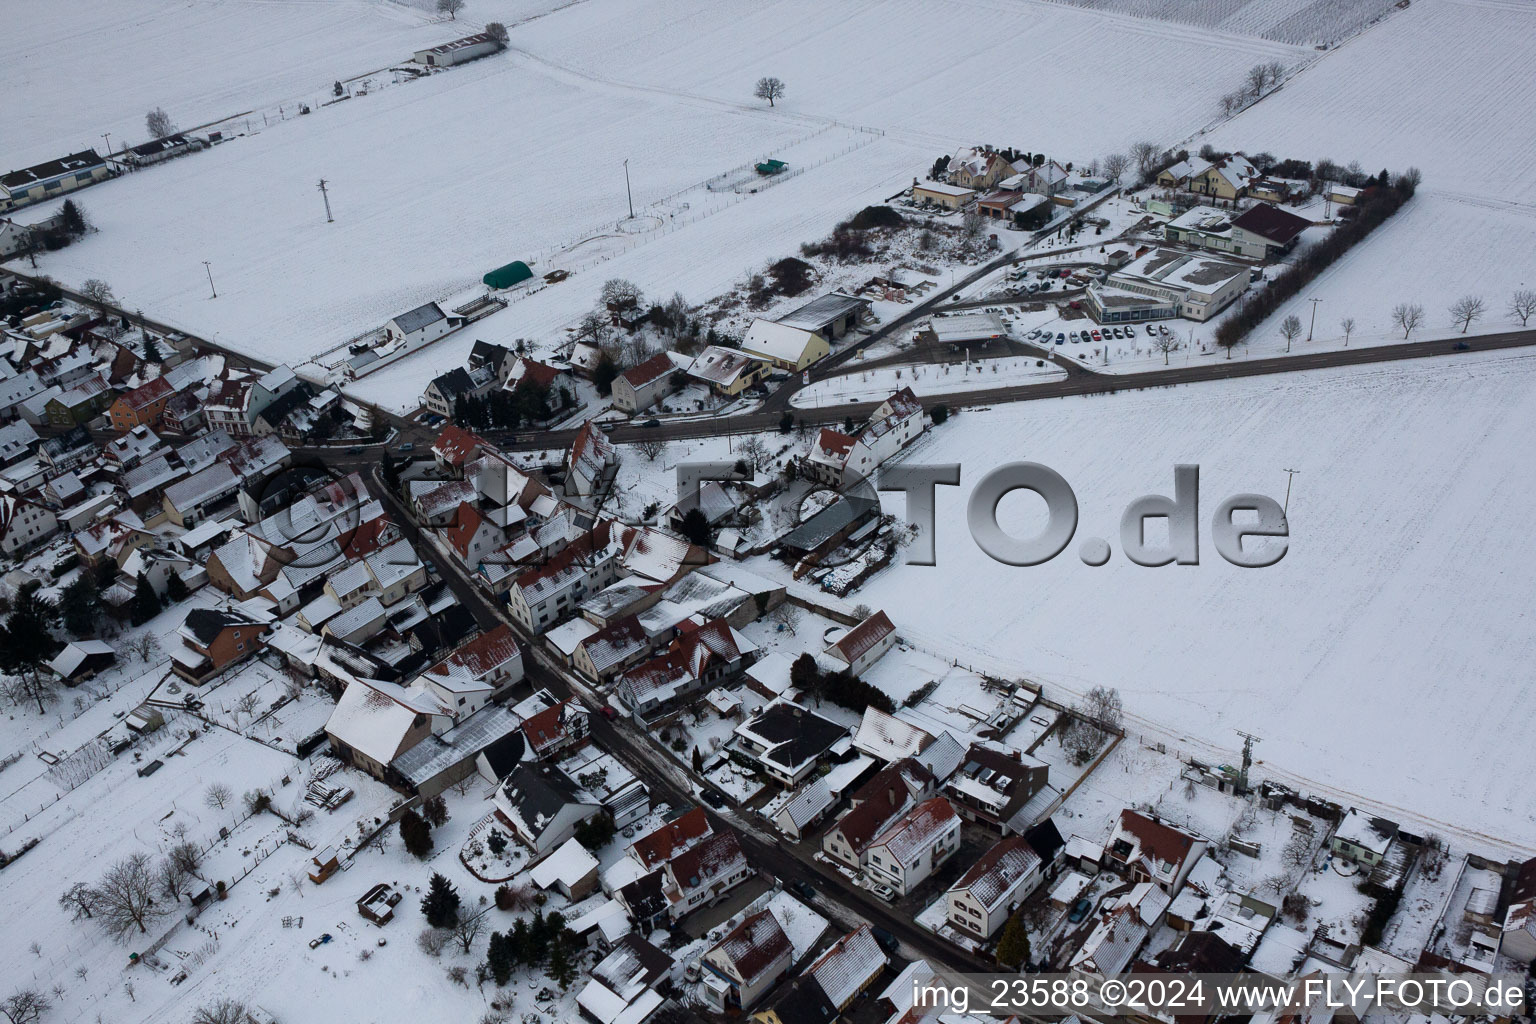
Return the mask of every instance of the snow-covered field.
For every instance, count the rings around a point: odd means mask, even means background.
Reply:
[[[1525,531],[1530,488],[1509,462],[1536,421],[1536,356],[1500,354],[1046,403],[962,415],[939,429],[909,457],[917,463],[963,462],[962,488],[938,488],[938,568],[896,567],[877,575],[856,598],[888,612],[906,637],[984,670],[1036,679],[1061,698],[1101,684],[1120,688],[1135,730],[1169,738],[1186,750],[1233,751],[1238,728],[1259,733],[1266,775],[1307,779],[1306,787],[1368,802],[1411,820],[1442,822],[1536,847],[1536,808],[1523,781],[1536,767],[1522,731],[1533,706],[1525,681],[1532,647],[1528,633],[1512,626],[1536,565]],[[1202,517],[1229,495],[1250,490],[1284,499],[1287,468],[1296,469],[1289,554],[1273,568],[1240,571],[1216,555],[1204,520],[1200,566],[1143,569],[1118,555],[1097,571],[1078,560],[1076,543],[1043,567],[1009,568],[986,557],[964,532],[964,500],[987,470],[1016,458],[1043,462],[1067,477],[1080,503],[1078,538],[1105,537],[1117,548],[1120,511],[1141,494],[1170,493],[1175,462],[1202,466]],[[1042,516],[1018,494],[1001,504],[1003,526],[1022,536],[1038,532]],[[1498,751],[1499,768],[1444,739],[1474,736],[1478,750]]]
[[[1058,0],[1084,8],[1145,18],[1158,19],[1300,44],[1337,41],[1361,30],[1392,8],[1392,0],[1245,0],[1106,0]]]
[[[1252,63],[1277,59],[1294,68],[1314,56],[1310,50],[1208,29],[1081,10],[1070,6],[991,0],[895,0],[857,5],[826,4],[817,0],[773,0],[718,18],[709,0],[642,0],[626,5],[626,17],[614,17],[611,6],[593,2],[526,26],[512,45],[607,80],[629,82],[665,92],[752,104],[752,85],[760,75],[776,75],[789,86],[780,108],[897,131],[941,153],[982,140],[1080,161],[1125,147],[1140,136],[1172,142],[1212,118],[1220,95],[1235,88]]]
[[[465,28],[391,0],[241,0],[189,4],[181,0],[137,0],[103,5],[95,0],[54,0],[7,19],[6,61],[0,63],[0,92],[29,101],[8,103],[0,119],[6,170],[89,148],[103,149],[102,133],[110,131],[113,149],[146,141],[145,113],[162,106],[183,130],[233,115],[328,94],[334,82],[408,60],[413,51],[459,37]]]
[[[1536,78],[1529,74],[1530,41],[1536,30],[1536,5],[1474,0],[1417,0],[1408,8],[1325,56],[1284,87],[1212,133],[1208,140],[1219,147],[1245,147],[1308,160],[1328,157],[1343,164],[1356,159],[1370,171],[1418,166],[1424,173],[1424,188],[1522,200],[1535,181],[1536,133],[1531,130],[1530,112],[1536,104]]]

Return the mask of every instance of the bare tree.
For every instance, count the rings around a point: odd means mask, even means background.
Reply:
[[[767,447],[761,438],[751,434],[737,447],[743,459],[754,473],[758,472],[768,460],[769,456]]]
[[[146,631],[140,634],[130,645],[132,651],[142,662],[147,663],[155,659],[161,650],[158,639],[151,633]]]
[[[15,992],[0,1002],[0,1014],[4,1014],[8,1024],[35,1024],[51,1006],[42,993],[34,989],[23,989]]]
[[[504,23],[492,21],[485,24],[484,31],[497,45],[501,49],[505,49],[509,41],[509,33]]]
[[[1262,96],[1269,79],[1268,72],[1265,65],[1259,64],[1250,68],[1245,79],[1248,89],[1255,99]]]
[[[179,901],[190,877],[182,862],[169,856],[159,863],[156,874],[156,881],[159,895],[175,902]]]
[[[233,797],[233,791],[227,784],[216,782],[209,785],[205,793],[205,804],[212,809],[223,809]]]
[[[261,701],[261,697],[258,691],[253,690],[241,696],[235,703],[235,708],[237,715],[251,715],[259,705]]]
[[[152,139],[160,139],[175,134],[177,129],[167,112],[161,107],[156,107],[146,113],[146,129]]]
[[[472,952],[473,946],[484,930],[485,925],[484,918],[489,909],[482,909],[479,913],[461,917],[451,930],[453,938],[459,945],[463,953],[468,954]]]
[[[1156,144],[1150,141],[1145,140],[1134,143],[1130,148],[1130,158],[1134,162],[1139,174],[1145,176],[1151,173],[1154,169],[1159,157],[1159,150]]]
[[[436,8],[439,13],[445,13],[449,15],[451,20],[456,20],[456,15],[466,7],[466,0],[437,0]]]
[[[1461,324],[1461,333],[1465,334],[1472,323],[1481,319],[1486,311],[1486,304],[1482,297],[1469,294],[1462,297],[1452,304],[1449,310],[1454,324]]]
[[[1121,728],[1123,704],[1117,689],[1112,687],[1094,686],[1085,697],[1084,716],[1106,732],[1119,732]]]
[[[108,283],[101,279],[91,278],[82,283],[80,290],[80,294],[85,301],[99,312],[108,314],[117,304],[117,299]]]
[[[963,237],[969,240],[977,238],[981,234],[987,219],[973,207],[962,216],[961,226]]]
[[[74,920],[92,917],[92,909],[94,905],[94,895],[89,886],[82,882],[77,882],[72,885],[59,896],[58,901],[60,906],[71,911]]]
[[[1104,157],[1103,168],[1105,175],[1117,183],[1130,165],[1130,159],[1125,153],[1117,152]]]
[[[1312,854],[1311,839],[1309,835],[1299,830],[1294,830],[1282,852],[1282,862],[1293,868],[1299,868],[1309,864]]]
[[[1159,334],[1152,339],[1152,347],[1163,354],[1165,358],[1165,367],[1169,362],[1169,352],[1179,349],[1180,345],[1176,335],[1171,332],[1167,334]]]
[[[176,861],[183,871],[189,875],[196,874],[201,863],[201,853],[196,844],[188,841],[182,841],[173,846],[167,856]]]
[[[1344,334],[1346,348],[1357,323],[1354,318],[1350,317],[1346,317],[1340,320],[1340,327]]]
[[[110,867],[93,891],[93,908],[96,915],[113,936],[124,937],[136,930],[140,933],[147,933],[147,923],[166,909],[154,902],[155,882],[147,853],[136,853]]]
[[[1536,314],[1536,290],[1528,289],[1518,289],[1512,295],[1508,309],[1509,315],[1520,320],[1523,326],[1527,325],[1531,316]]]
[[[784,95],[786,87],[785,83],[777,77],[769,76],[764,76],[757,81],[754,92],[756,98],[769,100],[770,107],[774,106],[776,100]]]
[[[768,620],[792,636],[796,635],[801,616],[800,609],[786,601],[769,613]]]
[[[1396,183],[1399,188],[1404,188],[1410,192],[1414,191],[1422,181],[1422,172],[1416,167],[1410,167],[1396,178]]]
[[[647,438],[635,443],[635,448],[649,461],[653,462],[663,454],[667,447],[667,442],[659,438]]]
[[[643,302],[643,294],[640,288],[630,280],[621,278],[612,278],[603,284],[600,293],[600,301],[609,306],[621,307],[637,306]]]
[[[1281,323],[1279,330],[1286,340],[1286,352],[1290,352],[1293,340],[1301,333],[1303,326],[1298,316],[1288,315]]]
[[[247,1007],[239,1001],[228,997],[224,997],[198,1007],[189,1024],[245,1024],[248,1017]]]
[[[1285,66],[1280,60],[1273,60],[1263,66],[1265,71],[1268,83],[1272,87],[1278,85],[1284,76],[1285,70]]]
[[[584,315],[578,325],[576,331],[576,337],[580,340],[588,342],[600,348],[608,341],[611,335],[611,324],[605,313],[598,310],[594,310]]]
[[[1393,309],[1392,318],[1394,325],[1404,330],[1404,339],[1406,340],[1413,330],[1421,326],[1424,318],[1424,311],[1422,305],[1407,303],[1400,303]]]

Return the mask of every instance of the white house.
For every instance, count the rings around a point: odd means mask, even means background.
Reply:
[[[758,318],[753,322],[741,344],[741,351],[784,369],[800,371],[828,355],[831,349],[825,338],[817,332],[769,320]]]
[[[460,326],[462,318],[448,316],[436,302],[429,302],[390,319],[385,325],[385,334],[389,341],[403,341],[409,346],[438,339]]]
[[[865,867],[868,877],[890,886],[902,895],[910,893],[959,848],[961,820],[944,797],[933,797],[908,810],[870,844],[866,851]]]
[[[494,812],[497,818],[537,856],[541,857],[557,848],[573,836],[577,827],[601,811],[601,805],[555,766],[538,762],[527,762],[518,766],[498,787],[493,797]]]
[[[622,372],[612,383],[612,399],[615,408],[630,413],[638,412],[650,407],[667,394],[670,388],[670,381],[677,368],[668,354],[663,351]]]
[[[777,981],[787,975],[793,964],[793,945],[772,912],[765,909],[749,916],[704,955],[702,965],[709,975],[704,984],[705,994],[716,1012],[723,1013],[733,1010],[750,1010]]]
[[[947,920],[950,925],[968,936],[984,941],[991,937],[1042,880],[1042,863],[1038,854],[1023,837],[1015,836],[1000,841],[978,860],[947,892]]]
[[[58,529],[57,519],[54,513],[44,505],[10,494],[0,498],[0,551],[9,556],[38,544],[54,534]]]
[[[827,427],[820,431],[809,452],[800,462],[807,477],[840,488],[872,475],[876,469],[923,433],[929,423],[920,402],[910,388],[904,388],[889,397],[877,407],[860,430],[851,435]]]
[[[669,919],[675,923],[694,910],[717,901],[731,890],[743,883],[755,872],[748,862],[735,833],[731,831],[723,831],[707,837],[673,857],[663,869],[662,892],[667,902]]]
[[[876,611],[848,631],[840,638],[825,649],[824,656],[834,663],[845,668],[854,676],[860,676],[884,655],[896,642],[896,631],[888,616],[882,611]]]
[[[1150,818],[1135,811],[1127,809],[1122,811],[1115,831],[1106,845],[1104,855],[1106,865],[1122,872],[1135,881],[1152,881],[1170,895],[1176,894],[1191,870],[1209,845],[1207,841],[1187,830]]]
[[[619,460],[616,448],[599,428],[595,420],[588,420],[578,431],[566,458],[567,473],[565,487],[567,495],[588,497],[607,487],[616,472]]]

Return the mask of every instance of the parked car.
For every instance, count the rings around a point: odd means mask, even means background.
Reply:
[[[660,421],[654,418],[643,421],[638,425],[642,428],[657,428],[661,426]]]
[[[1094,329],[1091,333],[1092,338],[1094,342],[1099,342],[1103,340],[1100,331]]]
[[[714,808],[719,809],[725,807],[725,801],[712,789],[704,789],[701,793],[701,798],[705,803]]]
[[[406,442],[398,446],[398,451],[404,453],[413,452],[415,448],[414,442]]]
[[[1069,921],[1073,923],[1078,923],[1085,919],[1091,911],[1093,906],[1093,902],[1091,898],[1085,897],[1078,900],[1071,909],[1068,916]]]
[[[600,712],[603,717],[611,721],[618,718],[618,713],[612,706],[604,704],[600,709]]]
[[[1145,325],[1145,331],[1148,336],[1155,336],[1157,332],[1153,324],[1149,323]]]
[[[789,884],[789,887],[794,893],[807,900],[812,900],[816,898],[816,891],[811,885],[803,880],[797,880]]]
[[[887,954],[891,953],[898,947],[898,940],[893,934],[883,928],[875,927],[871,927],[871,935]]]
[[[1468,351],[1470,348],[1469,344],[1463,341],[1457,341],[1453,347],[1454,351]]]
[[[1026,336],[1030,340],[1036,339],[1040,336],[1042,332],[1040,328],[1037,328],[1030,331]]]
[[[1158,325],[1158,330],[1160,334],[1165,335],[1171,334],[1166,326],[1166,325]]]
[[[1071,275],[1072,271],[1065,268],[1060,271],[1058,276],[1063,279],[1067,278]]]
[[[900,896],[895,889],[888,885],[882,884],[876,884],[871,887],[871,891],[881,899],[889,903],[895,903]]]
[[[355,445],[347,448],[345,453],[352,455],[362,454],[364,448]]]
[[[1055,340],[1057,345],[1062,345],[1065,341],[1065,334],[1058,332]]]

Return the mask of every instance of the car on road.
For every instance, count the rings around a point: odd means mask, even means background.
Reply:
[[[719,809],[725,807],[725,802],[723,798],[712,789],[704,789],[701,793],[701,798],[705,803],[714,808]]]
[[[899,899],[899,895],[895,889],[888,885],[877,883],[871,887],[871,891],[881,899],[888,903],[894,903]]]
[[[346,453],[350,455],[355,455],[362,454],[364,448],[355,445],[347,448]]]
[[[1037,328],[1030,331],[1026,336],[1027,338],[1032,340],[1038,338],[1042,332],[1040,328]]]
[[[1068,916],[1068,920],[1073,923],[1078,923],[1085,919],[1093,908],[1093,902],[1091,898],[1085,897],[1076,902],[1072,907]]]
[[[898,941],[895,935],[885,929],[877,927],[871,927],[871,935],[884,951],[888,954],[894,952],[898,945]]]
[[[398,450],[401,452],[413,452],[415,448],[414,443],[406,442],[398,446]]]
[[[657,428],[661,426],[660,421],[654,418],[650,418],[637,425],[642,428]]]
[[[806,900],[812,900],[816,898],[816,890],[807,882],[803,880],[797,880],[789,884],[789,888],[796,894]]]
[[[1457,341],[1453,347],[1454,351],[1467,351],[1470,349],[1470,345],[1463,341]]]
[[[600,709],[601,715],[606,719],[611,721],[618,718],[618,714],[616,710],[609,705],[604,704]]]

